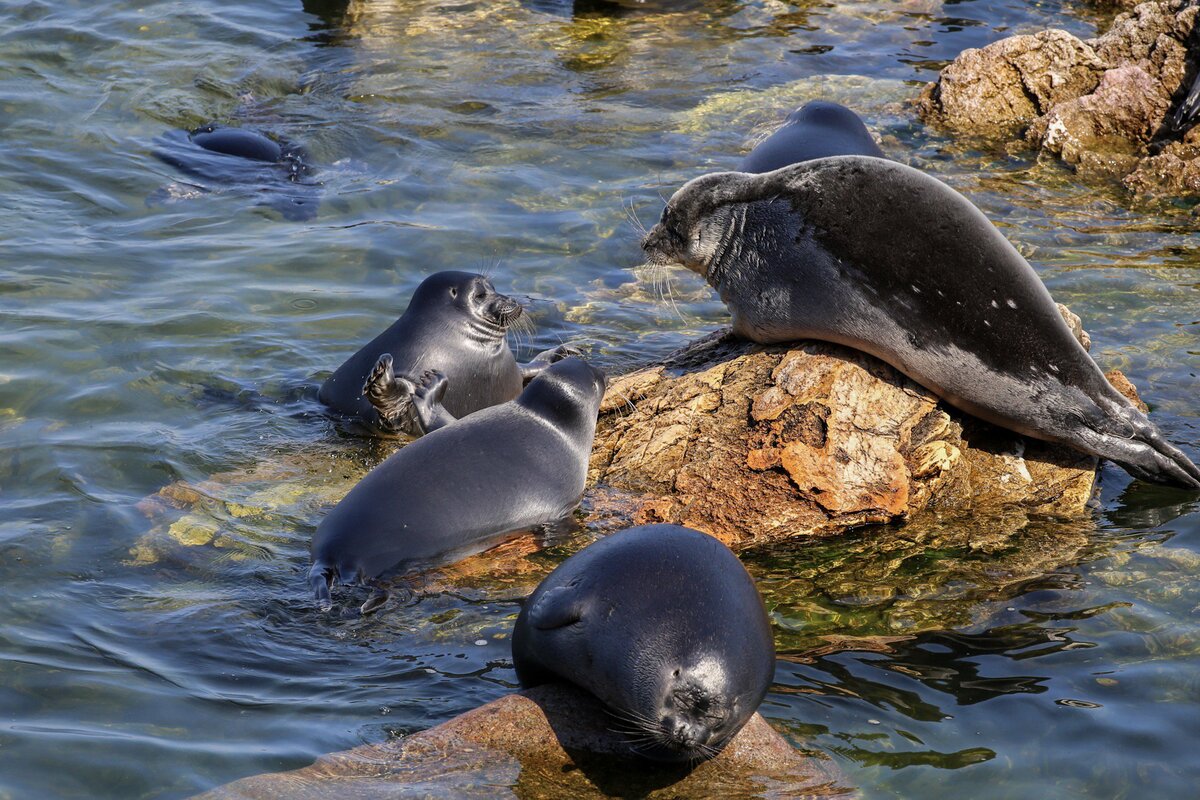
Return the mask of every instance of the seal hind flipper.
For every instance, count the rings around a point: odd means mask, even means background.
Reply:
[[[539,374],[552,364],[569,357],[583,357],[583,352],[570,344],[563,344],[553,348],[539,353],[528,363],[518,365],[521,373],[522,380],[526,383]]]
[[[387,603],[387,601],[391,598],[391,594],[387,589],[380,586],[375,586],[371,595],[360,607],[360,613],[364,616],[374,612]]]
[[[389,431],[401,431],[409,429],[413,408],[413,398],[416,388],[415,383],[403,375],[396,375],[393,371],[393,356],[385,352],[379,358],[364,382],[362,393],[376,410],[380,426]]]
[[[529,610],[529,621],[538,630],[552,630],[569,626],[580,621],[584,614],[588,596],[579,590],[580,579],[576,578],[567,584],[550,589],[540,596]]]
[[[1103,419],[1101,425],[1090,425],[1080,431],[1080,436],[1098,456],[1115,462],[1139,479],[1190,489],[1200,489],[1200,470],[1183,452],[1166,440],[1159,429],[1138,410],[1130,406],[1117,409]]]

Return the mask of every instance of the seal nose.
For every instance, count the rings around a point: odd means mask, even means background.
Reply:
[[[671,744],[677,748],[684,750],[693,750],[702,738],[701,731],[693,724],[681,717],[673,717],[663,721]]]
[[[515,300],[509,297],[502,295],[496,295],[495,299],[491,307],[491,311],[494,317],[500,325],[506,327],[520,317],[524,313],[524,308]]]

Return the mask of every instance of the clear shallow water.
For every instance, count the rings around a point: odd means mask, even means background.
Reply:
[[[1195,456],[1200,448],[1200,248],[1189,208],[1131,208],[1121,196],[1024,155],[959,146],[918,123],[904,101],[961,49],[1052,25],[1089,35],[1099,20],[1081,3],[697,1],[678,13],[580,14],[552,0],[491,2],[328,4],[0,3],[0,594],[0,796],[180,797],[252,773],[303,766],[320,754],[430,726],[508,691],[514,681],[506,637],[524,591],[577,541],[533,558],[529,574],[454,581],[383,618],[335,622],[311,611],[301,577],[321,503],[245,517],[213,501],[225,539],[170,528],[174,516],[142,500],[179,480],[234,499],[252,469],[261,490],[326,480],[330,492],[382,454],[314,414],[311,398],[318,380],[399,313],[422,275],[443,268],[491,269],[499,287],[530,298],[538,333],[520,345],[529,353],[581,332],[596,339],[596,359],[613,368],[664,352],[724,320],[724,307],[692,275],[674,275],[669,298],[641,271],[629,204],[649,223],[673,188],[699,173],[733,166],[749,144],[805,98],[827,96],[857,108],[892,156],[938,174],[981,206],[1035,264],[1053,293],[1085,319],[1101,365],[1122,367],[1143,390],[1167,434]],[[867,797],[1111,797],[1194,793],[1200,708],[1197,662],[1200,511],[1194,498],[1137,484],[1109,468],[1094,525],[980,523],[971,530],[886,530],[749,556],[775,616],[781,659],[764,715],[803,744],[832,756]],[[213,121],[252,125],[307,145],[325,183],[320,216],[309,222],[283,221],[252,188],[172,201],[161,189],[181,177],[150,154],[163,132]]]

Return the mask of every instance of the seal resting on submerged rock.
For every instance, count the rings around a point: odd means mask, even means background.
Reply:
[[[775,655],[772,633],[763,603],[748,573],[728,547],[709,535],[677,525],[647,525],[613,533],[565,560],[539,585],[520,611],[513,635],[513,659],[519,679],[525,688],[562,679],[585,689],[605,703],[628,736],[632,752],[657,760],[690,761],[712,757],[739,731],[759,706],[773,679]]]
[[[365,423],[374,430],[418,436],[457,418],[516,398],[525,383],[554,362],[575,351],[565,345],[540,354],[528,364],[518,365],[506,340],[508,328],[525,313],[519,302],[497,292],[485,275],[445,270],[423,279],[401,317],[342,364],[321,386],[317,398],[331,409]],[[444,387],[434,387],[426,396],[437,395],[450,417],[441,417],[436,407],[420,402],[419,384],[428,380],[430,370],[444,375]]]
[[[719,173],[696,178],[674,194],[642,245],[652,263],[679,263],[706,278],[730,309],[735,334],[763,344],[816,338],[853,347],[883,360],[965,412],[1027,436],[1057,442],[1118,463],[1137,478],[1200,489],[1200,470],[1109,382],[1070,331],[1037,274],[987,218],[959,193],[915,169],[879,158],[843,156],[806,162],[762,175]]]
[[[858,115],[847,107],[830,101],[815,100],[807,103],[789,115],[782,126],[753,148],[738,167],[738,171],[748,173],[765,173],[799,162],[838,155],[862,155],[884,158],[883,153]]]
[[[419,570],[450,562],[486,549],[512,533],[560,520],[573,511],[584,489],[599,407],[606,385],[604,374],[577,357],[556,362],[534,378],[515,400],[482,410],[406,445],[366,475],[321,522],[313,538],[310,586],[323,606],[330,603],[330,586],[335,582],[374,581],[381,576]],[[364,614],[385,601],[387,593],[379,589],[363,606]]]

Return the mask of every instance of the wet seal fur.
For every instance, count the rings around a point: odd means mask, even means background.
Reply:
[[[860,155],[884,158],[883,153],[858,115],[847,107],[830,101],[815,100],[807,103],[788,116],[784,124],[767,138],[754,147],[738,166],[738,171],[748,173],[765,173],[800,162],[838,155]]]
[[[197,188],[203,191],[232,186],[260,187],[271,195],[266,204],[278,211],[288,220],[299,221],[314,219],[317,215],[322,185],[314,179],[315,172],[305,149],[293,143],[277,141],[255,130],[211,124],[189,131],[172,131],[160,137],[153,153],[155,157],[203,184]]]
[[[475,412],[406,445],[366,475],[321,522],[312,541],[309,582],[321,605],[330,605],[330,587],[336,582],[372,582],[383,576],[408,573],[451,562],[494,546],[512,533],[561,520],[573,511],[584,489],[600,402],[607,384],[603,373],[573,356],[553,364],[532,380],[515,400]],[[380,590],[362,606],[365,613],[386,600],[386,592]]]
[[[455,418],[517,398],[527,381],[572,350],[563,346],[541,354],[528,364],[519,366],[506,340],[508,328],[525,312],[518,302],[497,292],[485,275],[446,270],[423,279],[401,317],[342,364],[321,386],[317,398],[331,409],[362,422],[375,431],[421,436]],[[445,376],[441,386],[427,386],[433,371]],[[438,400],[451,417],[441,416],[431,401]]]
[[[698,177],[676,192],[642,245],[652,263],[679,263],[705,277],[730,309],[735,334],[763,344],[818,338],[859,349],[885,361],[963,411],[1023,435],[1061,443],[1119,464],[1137,478],[1194,489],[1200,487],[1200,471],[1145,415],[1117,392],[1072,334],[1035,271],[980,211],[956,191],[918,170],[879,158],[843,156],[805,162],[766,174],[721,173]]]
[[[565,560],[535,589],[518,616],[513,636],[513,659],[519,680],[525,688],[563,679],[590,692],[608,707],[636,753],[655,760],[690,761],[714,756],[749,720],[764,698],[774,675],[775,655],[772,632],[760,595],[745,568],[726,546],[709,535],[677,525],[646,525],[614,533]]]

